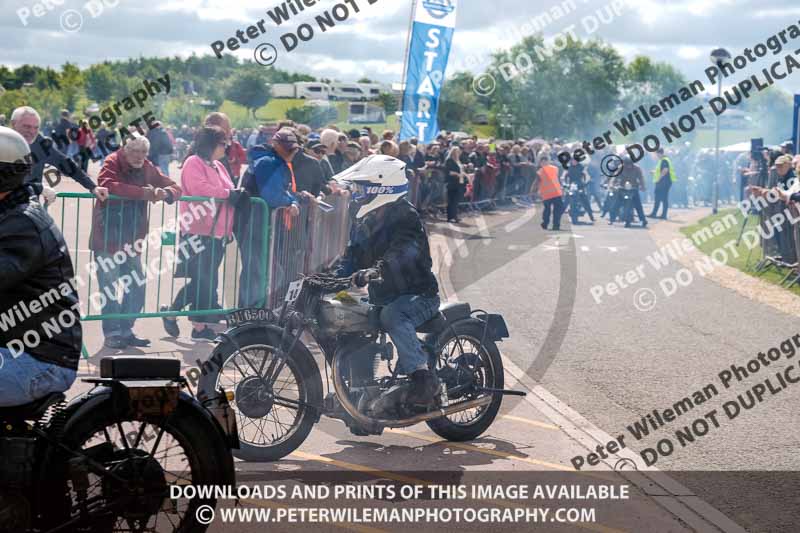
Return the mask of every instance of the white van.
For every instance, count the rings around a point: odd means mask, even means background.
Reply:
[[[375,83],[370,83],[368,84],[360,84],[362,89],[366,92],[368,100],[379,100],[381,93],[387,92],[391,93],[391,90],[379,84]]]
[[[301,99],[318,100],[327,100],[332,99],[331,88],[329,85],[323,83],[313,82],[299,82],[295,84],[296,88],[296,97]]]
[[[331,86],[331,100],[358,101],[368,101],[368,92],[364,90],[360,84],[352,83],[333,83]]]

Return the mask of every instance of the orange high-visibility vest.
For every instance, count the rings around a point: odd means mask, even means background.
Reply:
[[[296,193],[297,191],[295,176],[293,169],[293,165],[291,162],[287,162],[287,167],[289,168],[291,177],[291,189],[293,193]],[[291,214],[288,211],[288,210],[284,212],[284,224],[288,232],[291,230],[293,225]]]
[[[546,165],[539,170],[538,175],[540,178],[539,193],[543,201],[562,196],[562,189],[558,177],[558,169],[553,165]]]

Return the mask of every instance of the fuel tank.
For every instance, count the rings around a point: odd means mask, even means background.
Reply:
[[[329,334],[344,333],[358,333],[376,331],[378,326],[377,314],[379,310],[370,304],[367,297],[343,291],[325,298],[320,303],[318,316],[320,327]]]

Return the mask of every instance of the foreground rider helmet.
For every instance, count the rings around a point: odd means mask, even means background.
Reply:
[[[21,186],[24,182],[26,177],[31,172],[32,164],[29,145],[21,135],[15,131],[9,128],[0,126],[0,193],[9,192]]]
[[[400,160],[390,156],[380,155],[373,155],[366,158],[334,177],[340,185],[350,190],[352,194],[351,200],[358,208],[355,217],[359,220],[379,208],[397,201],[406,196],[409,188],[405,163]]]

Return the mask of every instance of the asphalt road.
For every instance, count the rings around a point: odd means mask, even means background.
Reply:
[[[535,223],[526,224],[524,231],[503,231],[518,212],[492,217],[490,239],[465,239],[469,260],[456,261],[449,273],[459,299],[505,315],[513,338],[506,342],[506,355],[562,401],[610,436],[624,435],[631,449],[638,453],[668,436],[675,448],[669,457],[659,456],[655,468],[678,472],[674,476],[711,504],[754,530],[790,531],[795,522],[781,497],[795,501],[796,476],[781,472],[798,470],[799,416],[797,412],[800,385],[790,385],[773,396],[767,389],[762,401],[730,421],[721,407],[757,384],[770,377],[774,389],[782,388],[774,373],[796,364],[796,359],[782,358],[739,383],[735,377],[726,390],[717,374],[735,364],[743,366],[752,359],[799,333],[796,318],[747,299],[700,276],[693,270],[694,280],[667,297],[660,283],[684,267],[675,260],[656,270],[646,258],[659,249],[647,229],[609,227],[606,221],[573,227],[559,233],[545,232]],[[626,428],[656,408],[660,413],[712,383],[719,394],[682,414],[638,442]],[[592,295],[592,287],[612,282],[618,274],[628,287],[615,296],[603,295],[599,304]],[[674,432],[696,423],[693,443],[685,439],[683,447]],[[694,422],[716,409],[717,428],[709,417],[707,434],[703,422]],[[626,283],[624,276],[641,265],[638,283]],[[670,222],[656,223],[677,225],[688,212],[674,211]],[[741,473],[753,471],[778,471],[771,476]],[[774,502],[774,508],[757,506],[765,500]],[[800,376],[796,368],[789,377]]]
[[[423,482],[431,472],[476,472],[572,471],[570,459],[591,449],[564,428],[569,425],[586,426],[589,431],[625,436],[627,446],[637,454],[667,436],[675,443],[675,452],[654,464],[684,485],[666,495],[651,486],[637,489],[637,505],[603,514],[595,530],[658,531],[692,530],[685,517],[669,511],[671,504],[690,494],[697,495],[737,523],[753,531],[794,531],[794,519],[786,507],[796,493],[794,479],[782,471],[798,470],[795,402],[800,388],[784,390],[733,420],[727,420],[720,406],[767,377],[794,361],[782,359],[748,381],[723,389],[716,374],[736,363],[740,365],[798,333],[794,318],[747,299],[708,280],[697,279],[667,299],[658,282],[683,267],[674,260],[657,272],[646,258],[658,249],[649,231],[608,226],[605,221],[549,233],[540,229],[538,207],[531,209],[514,209],[480,217],[466,217],[463,225],[431,223],[433,253],[438,264],[447,259],[439,272],[446,295],[506,317],[512,337],[501,344],[502,355],[580,417],[557,422],[540,402],[506,396],[500,418],[481,439],[465,444],[445,443],[422,425],[373,437],[354,437],[340,422],[323,419],[298,451],[278,463],[258,465],[236,462],[239,472],[270,476],[322,472],[341,474],[360,471],[375,479],[397,476],[396,472],[417,471]],[[180,358],[188,368],[210,353],[210,345],[189,340],[187,322],[181,318],[182,336],[175,340],[167,338],[158,319],[138,320],[135,332],[154,341],[152,348],[130,352]],[[720,394],[655,432],[655,438],[638,441],[625,428],[656,408],[661,412],[713,382]],[[81,377],[96,375],[99,358],[115,353],[103,348],[98,322],[86,322],[84,328],[90,359],[81,364]],[[673,433],[716,408],[720,427],[682,448]],[[597,304],[590,290],[642,265],[644,279]],[[68,232],[68,241],[86,261],[87,223]],[[657,300],[653,309],[641,312],[633,303],[638,290],[651,288]],[[729,474],[754,470],[779,471],[773,475]],[[508,385],[531,389],[531,383],[516,385],[507,368]],[[70,396],[86,390],[87,384],[77,383]],[[156,300],[154,286],[148,286],[149,298]],[[606,463],[595,468],[607,470],[615,465]],[[680,210],[672,215],[679,222]],[[78,190],[69,182],[67,190]]]

